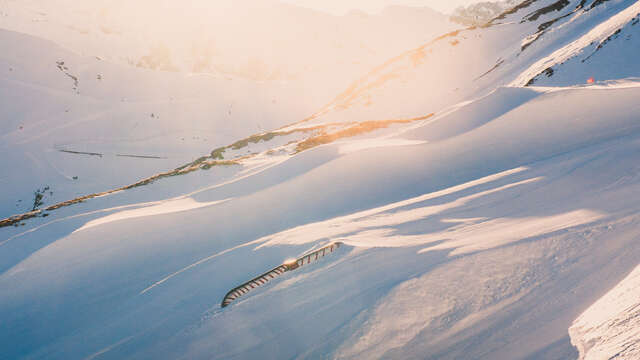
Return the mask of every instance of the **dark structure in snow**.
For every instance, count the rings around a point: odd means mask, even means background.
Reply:
[[[335,242],[307,254],[295,260],[286,262],[251,280],[229,291],[225,296],[221,304],[221,307],[225,307],[241,296],[249,292],[253,289],[264,284],[270,280],[288,271],[292,271],[304,265],[314,262],[337,249],[343,244],[339,242]]]

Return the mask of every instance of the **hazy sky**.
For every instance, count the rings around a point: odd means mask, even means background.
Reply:
[[[439,11],[446,13],[461,5],[465,5],[479,0],[468,0],[280,0],[282,1],[294,4],[316,9],[335,14],[343,14],[352,9],[359,9],[370,13],[374,13],[378,12],[385,7],[389,5],[400,5],[423,6],[427,6]]]

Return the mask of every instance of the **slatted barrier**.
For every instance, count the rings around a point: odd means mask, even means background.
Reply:
[[[274,268],[259,276],[252,279],[229,291],[222,300],[221,307],[225,307],[238,298],[246,294],[255,288],[262,285],[280,275],[286,272],[294,270],[300,267],[314,262],[331,253],[340,247],[343,244],[339,242],[335,242],[328,245],[304,255],[297,259],[290,261],[288,261]]]

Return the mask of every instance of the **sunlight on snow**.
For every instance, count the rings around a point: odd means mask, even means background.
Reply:
[[[421,221],[464,206],[471,201],[512,188],[541,181],[543,176],[515,182],[467,195],[445,203],[402,210],[397,209],[428,200],[437,199],[477,185],[487,183],[526,169],[518,168],[443,190],[375,209],[325,221],[302,226],[260,239],[267,242],[259,247],[286,244],[302,244],[326,238],[338,240],[355,247],[407,247],[439,243],[420,250],[420,253],[433,250],[454,249],[450,255],[454,255],[493,248],[526,238],[544,234],[562,229],[592,222],[602,218],[604,214],[586,209],[576,210],[549,216],[537,216],[514,218],[505,217],[489,218],[482,217],[464,218],[444,218],[438,219],[440,223],[450,223],[454,225],[443,230],[412,235],[398,234],[399,227],[412,222]]]
[[[100,225],[122,220],[143,217],[173,213],[195,209],[209,206],[221,203],[227,201],[228,199],[210,202],[198,202],[191,198],[187,197],[188,198],[179,198],[167,200],[157,205],[149,206],[131,210],[122,211],[99,218],[88,222],[83,226],[74,232],[77,232],[91,228]]]
[[[514,174],[527,170],[527,167],[518,167],[445,189],[387,205],[324,221],[300,226],[281,232],[258,239],[257,242],[267,242],[258,247],[286,244],[301,244],[319,240],[326,237],[335,237],[362,229],[370,223],[375,226],[382,224],[381,217],[376,218],[376,221],[372,221],[375,216],[391,210],[425,201],[434,199],[476,186],[494,181],[510,175]],[[446,208],[432,209],[422,211],[422,216],[426,216],[438,213]],[[392,217],[387,216],[388,221],[388,225],[395,224],[399,222]],[[447,208],[453,207],[450,205],[443,205]],[[407,222],[404,218],[400,222]]]

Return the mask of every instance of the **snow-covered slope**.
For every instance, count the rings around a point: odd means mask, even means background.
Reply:
[[[580,350],[580,359],[600,359],[609,358],[634,359],[640,357],[640,304],[638,296],[640,289],[640,267],[637,267],[613,289],[595,303],[577,319],[569,330],[573,344]]]
[[[299,82],[264,84],[238,78],[159,72],[116,65],[90,57],[77,56],[47,41],[0,29],[0,45],[11,50],[0,52],[0,106],[2,113],[0,124],[0,165],[5,169],[0,178],[4,190],[0,195],[0,218],[32,209],[35,190],[47,188],[44,203],[49,205],[83,195],[129,184],[156,173],[176,168],[236,139],[242,138],[265,129],[277,128],[302,118],[328,101],[333,91],[325,87]]]
[[[513,82],[516,87],[534,83],[541,84],[576,84],[594,77],[600,80],[614,79],[637,74],[637,62],[632,60],[640,47],[640,27],[636,26],[640,20],[640,2],[635,2],[620,12],[604,20],[583,35],[534,63]],[[583,14],[579,13],[572,17],[564,24],[552,32],[561,32],[563,27],[571,27],[573,22],[581,22]],[[535,41],[540,36],[538,32],[530,41]],[[551,79],[537,81],[545,77]]]
[[[628,0],[592,1],[560,1],[538,0],[524,2],[483,26],[466,28],[443,35],[422,46],[406,52],[388,61],[357,81],[339,96],[326,108],[316,114],[323,121],[337,121],[342,118],[357,119],[411,117],[431,113],[466,100],[483,96],[499,86],[551,85],[566,86],[587,83],[590,77],[596,82],[635,76],[640,72],[639,63],[635,61],[637,36],[638,2]],[[600,47],[591,58],[586,57]],[[560,76],[555,78],[556,70]]]
[[[444,16],[426,8],[413,12],[401,7],[392,7],[379,15],[335,17],[275,2],[196,2],[185,8],[181,2],[129,1],[101,1],[81,2],[61,0],[31,1],[0,1],[0,47],[12,50],[0,52],[0,106],[3,110],[0,126],[1,167],[14,170],[0,175],[4,191],[0,195],[0,218],[32,210],[40,193],[45,207],[86,195],[123,187],[159,173],[167,172],[250,135],[281,127],[307,117],[325,104],[357,74],[401,49],[414,46],[451,27]],[[149,71],[140,61],[159,44],[168,47],[179,72]],[[194,69],[207,53],[210,68]],[[276,77],[250,74],[252,63],[257,71],[266,71]],[[189,188],[195,189],[211,181],[203,179]],[[342,30],[346,25],[355,31],[348,36]],[[242,148],[243,156],[255,150]],[[184,44],[185,36],[194,44]]]
[[[102,213],[86,213],[58,219],[2,243],[2,309],[4,346],[11,344],[12,354],[51,358],[84,357],[101,352],[102,357],[246,358],[268,353],[270,358],[332,354],[337,357],[416,356],[450,357],[489,358],[508,358],[515,347],[522,354],[532,354],[562,340],[573,317],[637,263],[638,184],[637,159],[640,125],[632,112],[623,108],[639,95],[640,87],[617,89],[570,89],[546,93],[460,135],[421,145],[380,147],[340,155],[338,144],[312,149],[257,175],[190,196],[201,205],[191,209],[164,202],[167,212],[148,208],[147,214],[120,213],[120,217],[69,233]],[[261,289],[221,312],[216,307],[226,291],[247,278],[331,238],[350,245],[338,255]],[[541,110],[566,104],[558,114]],[[160,183],[149,185],[148,190],[160,189]],[[590,106],[567,106],[585,101]]]
[[[7,31],[0,32],[0,41],[16,51],[0,54],[2,105],[9,110],[2,139],[3,167],[16,170],[2,174],[5,199],[44,180],[66,191],[58,199],[44,190],[45,210],[0,229],[0,359],[132,358],[241,359],[249,358],[557,359],[634,353],[636,272],[640,255],[640,84],[637,64],[630,59],[619,73],[594,67],[593,84],[579,77],[590,64],[552,55],[565,48],[575,55],[594,47],[583,39],[601,39],[618,26],[633,32],[637,1],[554,2],[541,0],[522,2],[487,25],[444,35],[421,47],[403,53],[370,71],[337,96],[311,83],[279,84],[138,69],[72,54],[48,42]],[[227,291],[286,261],[334,242],[344,243],[335,253],[255,288],[223,309],[219,305]],[[596,54],[610,59],[638,53],[624,46],[624,38],[612,36]],[[536,63],[554,59],[559,77],[534,78]],[[58,180],[56,169],[68,176],[84,171],[77,179]],[[116,155],[154,155],[167,159],[122,157]],[[27,205],[14,212],[3,204],[7,216],[31,209]],[[41,48],[40,57],[26,56]]]

